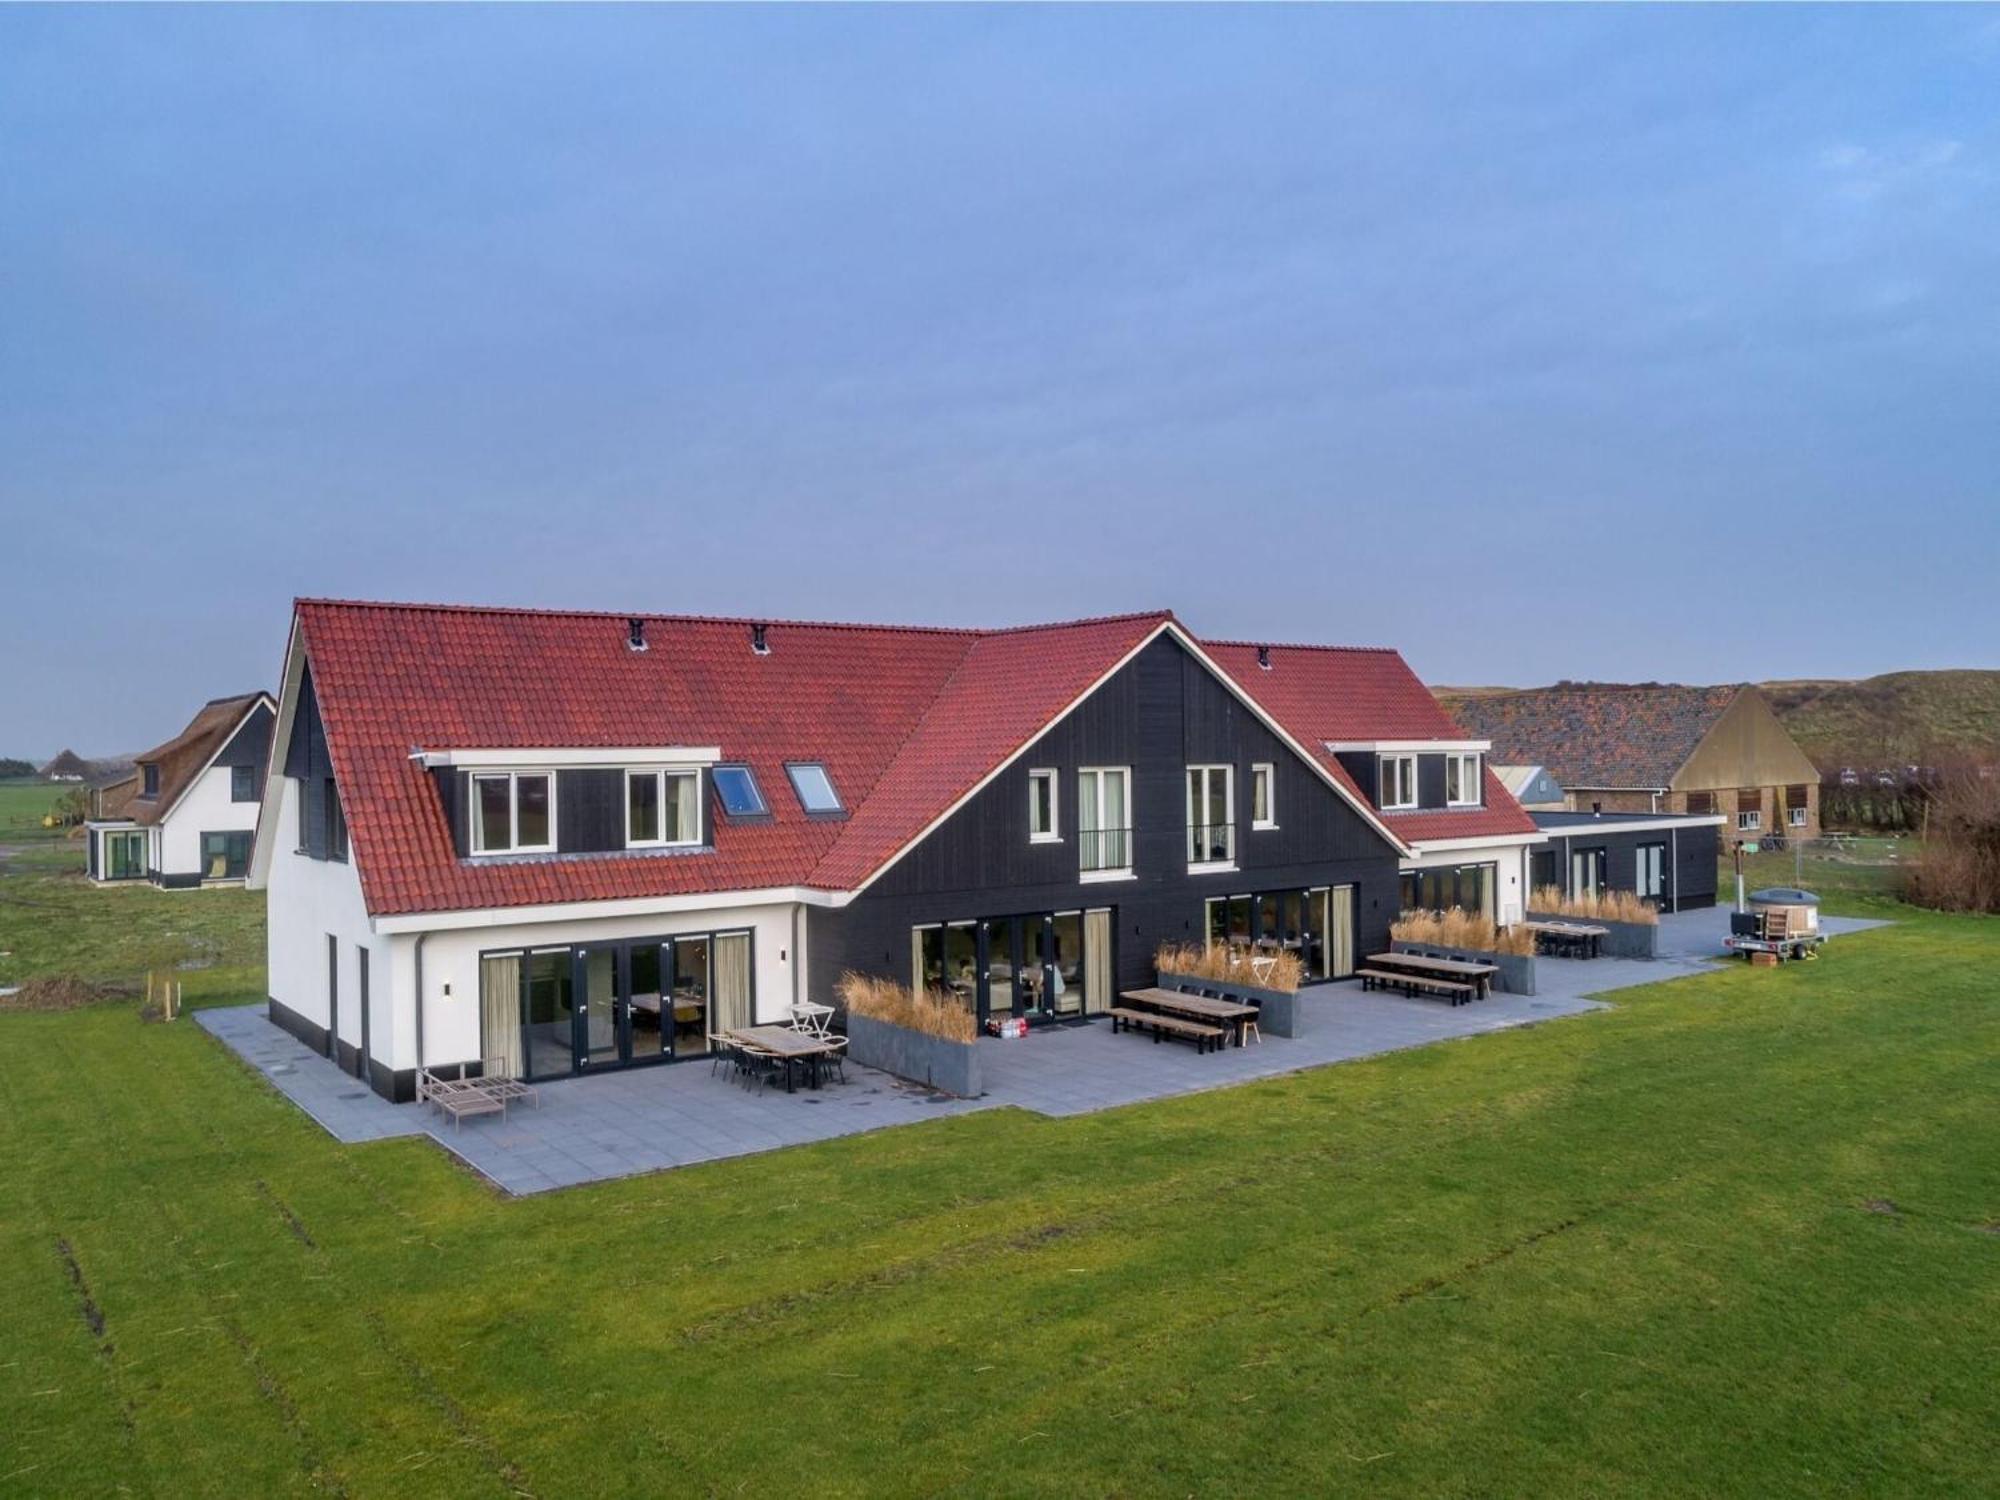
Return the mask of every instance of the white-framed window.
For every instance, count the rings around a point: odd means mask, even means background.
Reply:
[[[1739,810],[1737,825],[1739,831],[1757,831],[1761,829],[1761,810]]]
[[[1417,777],[1417,757],[1413,754],[1386,755],[1379,758],[1378,786],[1378,805],[1385,810],[1415,808],[1418,804]]]
[[[1053,769],[1033,769],[1028,772],[1029,832],[1031,842],[1059,842],[1058,772]]]
[[[1187,767],[1186,813],[1187,817],[1187,854],[1190,865],[1227,865],[1234,860],[1233,768],[1226,765],[1203,765]]]
[[[1252,802],[1252,829],[1273,829],[1277,827],[1275,814],[1274,791],[1274,766],[1269,763],[1256,763],[1251,768]]]
[[[830,816],[842,814],[845,810],[823,764],[810,762],[787,763],[786,770],[796,795],[804,811],[813,816]]]
[[[1789,826],[1796,827],[1806,826],[1808,810],[1805,806],[1795,806],[1787,809],[1787,819]]]
[[[1445,756],[1446,788],[1446,801],[1448,806],[1477,806],[1482,800],[1481,755],[1476,752],[1455,752]]]
[[[550,852],[556,847],[554,774],[543,771],[500,772],[471,775],[472,850],[476,854]]]
[[[689,769],[650,768],[627,770],[625,842],[629,848],[691,846],[701,843],[699,771]]]
[[[1132,868],[1129,786],[1130,770],[1124,767],[1084,767],[1078,771],[1078,837],[1080,874],[1102,878],[1131,874]]]

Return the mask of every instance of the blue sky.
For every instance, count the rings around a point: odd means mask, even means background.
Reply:
[[[0,9],[0,754],[130,750],[167,736],[204,698],[274,680],[294,594],[958,623],[1002,623],[1167,605],[1211,635],[1396,644],[1431,681],[1712,680],[2000,663],[2000,15],[1957,8],[489,9]]]

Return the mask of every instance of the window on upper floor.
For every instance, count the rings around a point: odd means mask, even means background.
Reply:
[[[819,763],[788,763],[785,769],[801,806],[809,815],[828,816],[842,814],[845,810],[824,766]]]
[[[1458,807],[1478,805],[1482,799],[1480,756],[1477,752],[1455,752],[1445,756],[1446,805]]]
[[[627,847],[689,846],[701,843],[699,772],[692,770],[660,769],[627,770],[625,843]]]
[[[1274,765],[1267,763],[1259,763],[1252,766],[1252,829],[1272,829],[1276,827],[1274,796]]]
[[[746,764],[716,765],[711,773],[717,796],[725,812],[733,819],[743,820],[769,816],[769,808],[752,771]]]
[[[470,779],[472,791],[472,847],[475,854],[550,852],[555,848],[553,776],[546,772],[475,773]]]
[[[1379,758],[1378,785],[1378,806],[1385,810],[1415,808],[1418,804],[1417,775],[1417,756],[1410,755],[1386,755]]]
[[[1086,768],[1079,769],[1077,816],[1080,873],[1105,877],[1131,873],[1132,864],[1129,792],[1130,768]]]
[[[256,781],[256,768],[252,765],[231,766],[231,801],[239,803],[258,801]]]
[[[1060,839],[1058,817],[1058,773],[1052,769],[1035,769],[1028,772],[1029,814],[1029,832],[1031,842],[1056,842]]]
[[[326,806],[326,821],[328,844],[328,858],[345,863],[349,856],[348,832],[343,810],[336,783],[329,777],[322,783]]]
[[[1187,855],[1190,865],[1225,864],[1234,860],[1233,787],[1233,768],[1225,765],[1187,767]]]
[[[158,797],[160,789],[160,769],[157,763],[150,762],[141,764],[142,786],[142,796],[148,798]]]

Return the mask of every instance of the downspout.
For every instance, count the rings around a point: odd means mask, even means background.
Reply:
[[[416,1069],[420,1074],[425,1068],[424,1030],[425,996],[423,973],[423,951],[429,932],[420,932],[416,938],[414,949],[415,1026],[416,1038]]]
[[[792,912],[791,977],[792,1002],[795,1007],[802,1002],[802,966],[799,938],[800,924],[803,908],[802,903],[794,902]]]
[[[1672,868],[1671,876],[1673,899],[1673,911],[1677,913],[1679,909],[1678,898],[1678,860],[1677,856],[1678,840],[1678,830],[1676,825],[1670,829],[1670,860]]]

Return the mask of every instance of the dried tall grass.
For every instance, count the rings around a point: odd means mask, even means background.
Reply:
[[[1241,945],[1217,944],[1205,946],[1197,944],[1163,944],[1155,953],[1156,974],[1171,973],[1228,984],[1246,985],[1287,993],[1297,992],[1305,977],[1304,965],[1295,951],[1287,949],[1252,950]],[[1253,968],[1248,960],[1254,955],[1258,964]]]
[[[948,1041],[971,1043],[977,1038],[976,1019],[971,1008],[956,998],[940,990],[915,991],[893,980],[848,970],[840,977],[835,990],[850,1015],[858,1015]]]
[[[1523,927],[1499,928],[1485,915],[1455,907],[1441,913],[1425,910],[1405,910],[1390,928],[1392,939],[1418,944],[1508,955],[1528,956],[1534,953],[1533,935]]]
[[[1630,891],[1606,890],[1595,896],[1566,896],[1559,887],[1548,885],[1536,888],[1531,899],[1531,909],[1537,912],[1602,921],[1610,921],[1657,926],[1659,913]]]
[[[1942,910],[2000,913],[2000,782],[1965,775],[1950,782],[1937,794],[1928,819],[1929,836],[1915,864],[1905,874],[1905,897],[1914,903]]]

